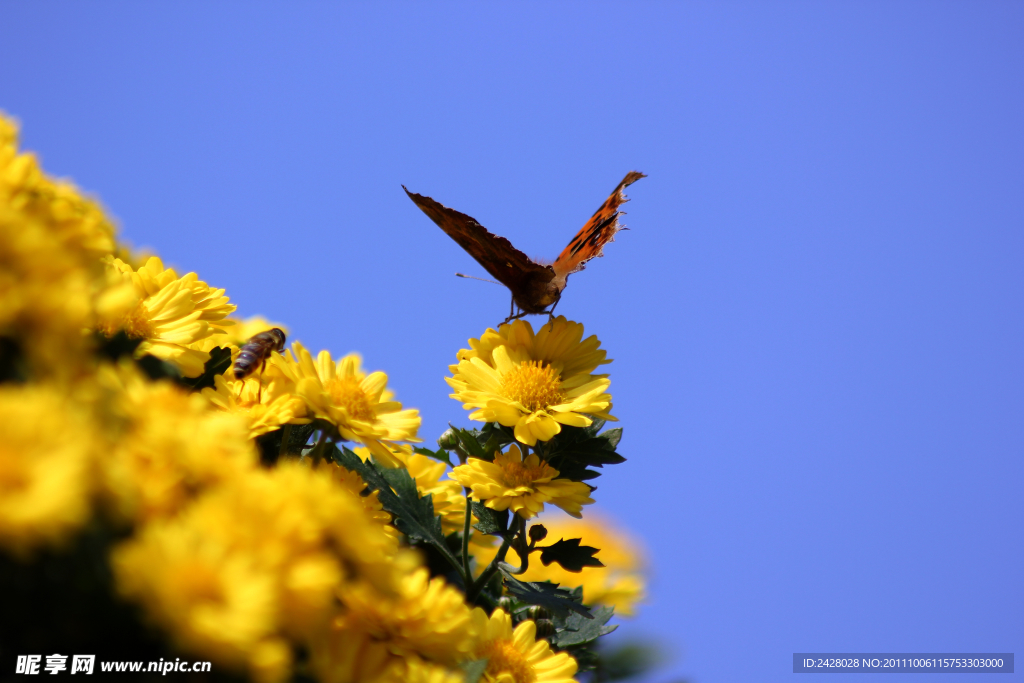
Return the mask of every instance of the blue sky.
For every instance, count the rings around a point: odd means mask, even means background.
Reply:
[[[571,279],[557,311],[585,324],[616,360],[609,368],[627,461],[598,479],[597,505],[643,537],[652,560],[651,600],[617,637],[660,641],[674,655],[648,681],[789,681],[793,652],[1024,652],[1024,366],[1024,40],[1024,5],[1015,2],[697,3],[9,3],[0,30],[0,107],[23,122],[23,145],[40,153],[46,169],[96,193],[118,220],[125,239],[227,291],[243,315],[261,314],[286,324],[309,348],[362,353],[369,368],[386,370],[399,399],[424,413],[423,438],[433,440],[450,422],[469,424],[442,379],[457,350],[508,314],[505,289],[452,276],[485,273],[406,198],[400,184],[469,214],[533,257],[554,258],[629,169],[650,176],[629,188],[628,227],[597,261]],[[890,674],[885,680],[925,682],[936,676]]]

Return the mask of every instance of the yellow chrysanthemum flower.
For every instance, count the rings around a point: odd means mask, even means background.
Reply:
[[[70,183],[47,178],[33,154],[19,154],[17,147],[17,126],[0,114],[0,335],[17,345],[27,361],[26,374],[42,377],[67,377],[75,375],[85,363],[90,340],[80,332],[93,324],[94,309],[104,289],[103,269],[98,259],[112,250],[114,229],[98,204],[82,196]],[[107,295],[105,304],[108,308],[116,300]]]
[[[567,652],[554,653],[546,640],[536,638],[536,624],[531,620],[523,621],[513,631],[511,617],[500,608],[495,610],[489,619],[481,608],[475,608],[473,615],[480,637],[473,657],[479,659],[488,658],[488,665],[482,680],[492,683],[574,683],[573,677],[578,669],[577,663]]]
[[[451,475],[458,483],[471,489],[474,498],[482,502],[489,508],[497,510],[510,509],[524,519],[529,519],[541,513],[546,502],[555,505],[575,517],[581,517],[581,507],[595,502],[589,495],[591,488],[584,483],[565,479],[558,479],[559,472],[532,452],[524,461],[519,446],[513,444],[506,453],[497,453],[493,462],[470,457],[466,464],[456,467]]]
[[[150,382],[128,362],[117,367],[107,366],[100,369],[98,383],[101,393],[98,403],[108,421],[105,431],[112,441],[108,452],[100,461],[103,489],[114,509],[124,518],[142,520],[175,513],[202,490],[257,467],[259,457],[249,437],[249,429],[243,417],[218,411],[201,395],[189,394],[169,381]]]
[[[581,538],[582,545],[598,548],[600,552],[595,556],[606,566],[600,567],[585,567],[579,572],[569,572],[556,563],[545,566],[534,555],[527,571],[519,577],[523,580],[537,582],[549,581],[565,588],[583,587],[584,604],[612,606],[618,616],[634,616],[638,605],[645,598],[644,555],[636,541],[606,516],[589,514],[586,519],[579,520],[547,514],[536,521],[549,531],[542,545],[552,544],[561,539]],[[496,549],[474,550],[478,565],[486,568],[496,553]]]
[[[123,329],[130,338],[143,340],[135,352],[137,357],[150,354],[176,365],[186,377],[195,377],[201,374],[210,354],[204,348],[206,339],[223,331],[219,328],[233,323],[225,318],[236,306],[229,304],[223,289],[212,289],[193,272],[179,278],[173,269],[165,269],[159,257],[151,257],[142,268],[136,270],[120,259],[109,257],[106,261],[109,270],[133,285],[137,299],[135,305],[123,314],[101,320],[98,327],[108,337]]]
[[[227,412],[244,416],[249,425],[249,437],[253,438],[277,429],[283,425],[308,423],[310,420],[304,418],[306,405],[303,399],[293,393],[294,387],[286,377],[280,376],[274,378],[259,376],[242,380],[236,380],[226,375],[219,375],[214,378],[215,386],[204,388],[201,393],[214,405]]]
[[[366,633],[379,642],[387,642],[390,654],[397,656],[419,656],[437,663],[453,665],[467,658],[475,642],[474,624],[471,613],[461,592],[446,583],[443,577],[430,578],[427,568],[421,568],[405,576],[402,581],[399,595],[389,598],[365,585],[355,583],[347,584],[340,589],[338,595],[345,608],[342,614],[332,623],[332,639],[345,638],[352,632]]]
[[[399,534],[396,528],[391,524],[392,520],[391,514],[384,510],[376,490],[366,495],[362,493],[368,488],[360,475],[334,463],[325,465],[321,465],[320,469],[328,472],[333,480],[344,490],[354,497],[372,519],[379,523],[386,534],[398,539]],[[366,448],[360,448],[355,451],[365,460],[370,456]]]
[[[368,633],[334,630],[330,638],[317,644],[311,651],[311,669],[320,683],[463,683],[465,679],[464,673],[458,668],[453,669],[426,661],[415,655],[399,656],[391,653],[388,641],[378,641]]]
[[[305,400],[308,414],[332,423],[344,439],[364,444],[378,457],[384,460],[391,458],[390,448],[398,441],[418,442],[417,432],[422,420],[416,409],[403,409],[401,403],[391,400],[391,393],[386,390],[387,375],[382,372],[364,373],[361,368],[361,358],[356,354],[351,354],[335,362],[327,351],[321,351],[315,362],[306,348],[297,342],[282,357],[275,355],[270,361],[295,383],[297,394]]]
[[[178,647],[235,670],[246,670],[251,658],[265,642],[275,640],[279,596],[276,590],[277,578],[271,568],[262,564],[254,553],[227,543],[219,535],[207,533],[203,523],[191,509],[186,516],[145,526],[139,535],[115,551],[112,560],[119,591],[123,596],[141,603],[149,620],[167,631]],[[194,509],[209,511],[209,504]],[[245,520],[239,519],[235,523],[246,524]]]
[[[410,657],[401,662],[394,663],[385,674],[381,683],[465,683],[465,672],[458,668],[452,669],[423,661],[417,658]]]
[[[268,322],[263,316],[254,316],[243,320],[229,317],[217,324],[230,325],[223,330],[223,335],[218,334],[203,341],[204,350],[210,350],[217,346],[232,348],[236,350],[249,341],[254,335],[276,328],[282,330],[286,335],[290,334],[288,329],[284,324]]]
[[[450,366],[453,376],[445,379],[455,392],[451,396],[463,403],[466,409],[471,410],[470,419],[513,427],[516,439],[533,447],[537,441],[548,441],[561,431],[561,425],[583,427],[592,424],[592,417],[615,421],[609,413],[612,407],[608,376],[591,374],[599,365],[609,363],[595,335],[582,341],[583,325],[559,317],[545,324],[535,335],[531,324],[522,320],[488,331],[479,339],[469,339],[471,349],[459,351],[459,364]]]
[[[49,225],[61,238],[63,242],[97,259],[113,251],[115,228],[96,202],[84,197],[70,182],[48,178],[42,171],[34,154],[17,154],[17,125],[10,119],[0,114],[0,187],[10,203],[23,213]]]
[[[141,604],[148,617],[167,631],[179,646],[236,671],[246,670],[263,679],[286,677],[292,651],[287,642],[302,644],[324,640],[338,604],[337,593],[352,583],[351,590],[383,602],[401,594],[404,580],[419,566],[416,553],[401,549],[362,508],[352,495],[338,487],[328,473],[288,460],[272,470],[252,469],[208,491],[176,516],[157,519],[114,551],[113,563],[119,592]]]
[[[55,389],[39,386],[2,386],[0,390],[0,532],[0,546],[22,556],[38,546],[57,544],[65,540],[88,520],[91,510],[89,504],[92,486],[90,464],[96,438],[86,418],[77,411],[63,394]]]

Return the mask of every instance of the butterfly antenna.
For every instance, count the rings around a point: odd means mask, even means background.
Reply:
[[[455,275],[459,277],[470,279],[474,279],[495,284],[501,284],[497,282],[492,280],[467,275],[462,273],[456,273]]]

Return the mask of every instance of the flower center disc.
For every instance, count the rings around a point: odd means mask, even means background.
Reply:
[[[149,319],[140,301],[132,311],[124,315],[120,320],[101,322],[98,326],[100,331],[109,338],[114,336],[119,330],[123,330],[130,339],[146,339],[152,337],[154,332],[152,323]]]
[[[374,415],[369,398],[360,386],[360,381],[353,377],[337,377],[329,382],[327,389],[334,404],[344,409],[351,418],[368,422],[374,420]]]
[[[515,683],[534,683],[536,676],[532,667],[521,652],[517,650],[512,642],[503,640],[490,643],[486,648],[484,655],[489,659],[486,673],[495,680],[504,681],[509,680],[509,674]]]
[[[529,467],[522,463],[514,462],[501,463],[504,471],[504,483],[511,488],[528,485],[532,484],[544,476],[544,467]]]
[[[501,391],[505,398],[520,403],[530,413],[564,402],[564,395],[560,388],[560,374],[551,365],[543,366],[541,361],[522,361],[521,365],[504,375],[501,382]]]

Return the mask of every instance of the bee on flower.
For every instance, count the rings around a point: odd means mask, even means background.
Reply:
[[[267,361],[274,352],[280,352],[284,350],[286,339],[285,333],[279,328],[275,328],[253,335],[247,343],[242,346],[232,369],[235,379],[240,380],[244,379],[258,370],[262,371],[266,366]]]

